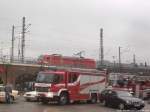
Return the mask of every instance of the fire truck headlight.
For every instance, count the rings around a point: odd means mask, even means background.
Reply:
[[[53,93],[49,92],[48,91],[47,97],[53,97]]]

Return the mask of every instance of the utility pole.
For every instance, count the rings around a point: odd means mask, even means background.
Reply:
[[[20,60],[21,54],[20,46],[21,44],[21,38],[19,36],[18,41],[18,60]]]
[[[25,17],[23,17],[22,20],[22,33],[20,34],[22,34],[21,38],[22,36],[21,41],[21,62],[24,63],[25,53],[25,33],[30,32],[26,30],[29,28],[28,27],[32,24],[28,24],[26,27],[25,21]]]
[[[11,63],[12,63],[14,59],[14,30],[15,28],[13,24],[12,29],[12,41],[11,39],[12,43],[11,54],[11,61],[10,59]]]
[[[104,53],[103,42],[103,28],[101,28],[100,31],[100,44],[99,53],[99,57],[100,65],[103,66],[104,62],[103,63],[104,59],[104,55],[103,51]]]
[[[22,22],[22,37],[21,50],[21,61],[23,64],[24,60],[25,48],[25,17],[23,17]]]
[[[121,47],[119,45],[119,71],[121,68]]]

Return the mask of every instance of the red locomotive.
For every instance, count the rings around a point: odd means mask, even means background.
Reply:
[[[64,56],[56,54],[51,54],[53,55],[41,55],[38,60],[38,64],[48,65],[53,66],[63,66],[68,67],[83,68],[89,68],[93,69],[96,68],[96,61],[94,59],[75,57]]]

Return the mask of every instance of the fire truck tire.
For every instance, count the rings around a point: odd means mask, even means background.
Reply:
[[[59,102],[58,100],[59,105],[65,105],[69,103],[69,97],[68,93],[64,92],[62,92],[59,97]]]
[[[91,93],[91,99],[86,102],[89,103],[93,104],[97,103],[97,94],[93,93],[92,95]]]
[[[97,94],[91,94],[91,103],[93,104],[97,103]]]

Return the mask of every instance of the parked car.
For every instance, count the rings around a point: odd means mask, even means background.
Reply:
[[[26,101],[38,101],[37,94],[37,92],[35,91],[29,91],[31,92],[27,92],[23,95]]]
[[[6,102],[6,99],[5,94],[6,96],[5,91],[5,86],[0,86],[0,102]],[[18,97],[18,91],[16,90],[12,90],[12,94],[11,92],[10,97],[11,95],[10,99],[10,103],[13,103]]]
[[[130,94],[130,93],[126,91],[116,90],[115,90],[106,89],[102,91],[100,95],[99,99],[102,104],[106,106],[111,106],[116,107],[122,110],[125,109],[134,109],[132,108],[139,110],[143,108],[144,108],[145,104],[143,100],[132,96],[132,94]]]

